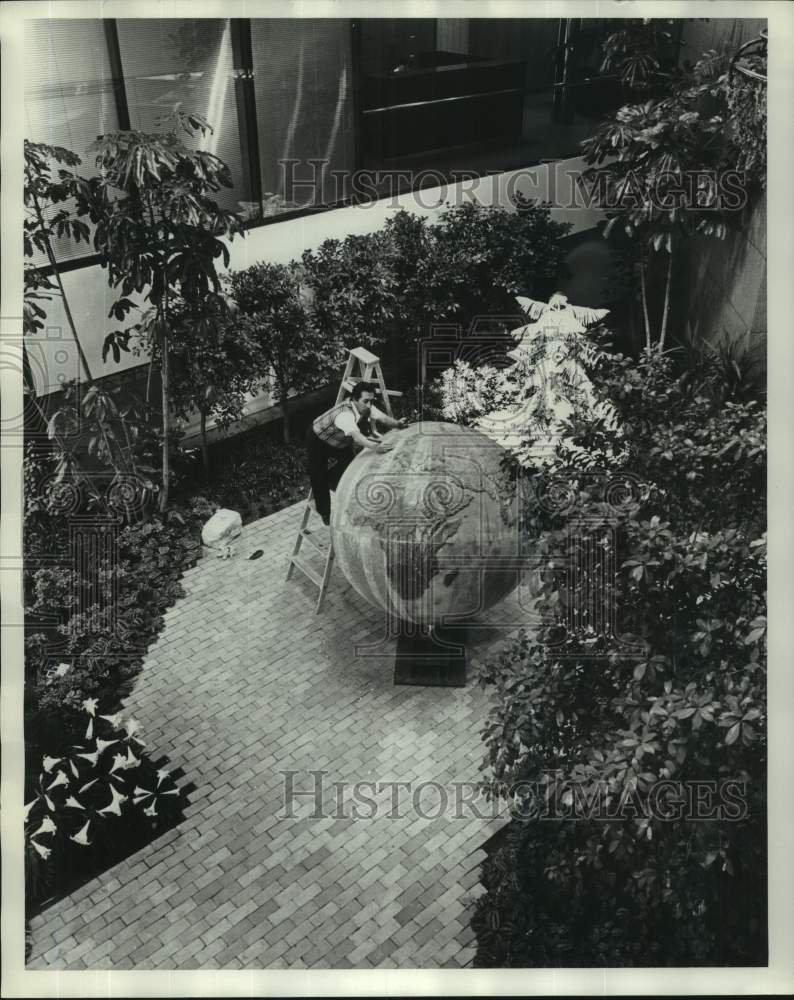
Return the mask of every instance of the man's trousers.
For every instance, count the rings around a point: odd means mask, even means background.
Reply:
[[[342,449],[329,446],[316,435],[310,425],[306,437],[307,463],[312,492],[317,513],[326,520],[330,517],[330,491],[335,489],[343,473],[354,457],[353,445]]]

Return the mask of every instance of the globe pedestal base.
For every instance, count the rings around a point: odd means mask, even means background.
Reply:
[[[409,623],[401,623],[395,657],[394,685],[457,687],[466,687],[466,654],[464,629],[460,627],[421,626]]]

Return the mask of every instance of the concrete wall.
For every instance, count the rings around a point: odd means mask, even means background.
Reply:
[[[721,49],[725,47],[732,51],[759,35],[760,30],[767,27],[767,19],[739,18],[700,18],[690,20],[684,23],[682,39],[684,44],[682,54],[683,58],[693,62],[704,52],[711,49]]]
[[[689,277],[690,289],[688,318],[692,336],[710,342],[728,341],[739,347],[748,348],[763,344],[766,338],[767,320],[767,284],[766,199],[765,194],[752,209],[746,227],[721,241],[700,239],[692,242],[689,260]]]
[[[766,336],[766,264],[767,254],[766,231],[766,198],[765,194],[752,208],[742,229],[729,235],[724,241],[699,239],[691,242],[688,265],[690,293],[688,307],[688,319],[692,336],[708,342],[729,341],[741,347],[763,346]],[[685,55],[693,61],[699,53],[709,49],[726,47],[733,51],[745,42],[755,38],[768,23],[762,19],[715,19],[688,22],[684,29]]]

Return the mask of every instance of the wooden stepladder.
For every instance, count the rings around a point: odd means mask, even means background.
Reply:
[[[294,569],[298,569],[320,589],[315,614],[322,609],[328,587],[334,559],[333,541],[329,530],[326,541],[308,527],[313,516],[319,520],[314,509],[312,491],[309,491],[300,526],[288,567],[286,580],[290,579]],[[347,362],[334,405],[341,403],[359,381],[371,382],[377,386],[376,394],[380,396],[380,404],[387,415],[392,416],[390,397],[402,396],[402,392],[386,389],[379,357],[362,347],[349,350]],[[324,562],[322,571],[307,561],[301,551],[304,541],[317,552]]]

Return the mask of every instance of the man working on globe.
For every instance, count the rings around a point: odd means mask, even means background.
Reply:
[[[373,405],[374,389],[373,384],[361,381],[353,387],[350,398],[343,401],[316,418],[308,430],[306,437],[308,471],[316,510],[326,525],[330,525],[330,490],[335,488],[343,473],[354,457],[356,446],[379,452],[388,452],[393,446],[387,442],[380,442],[371,425],[372,421],[390,428],[405,428],[409,422],[405,419],[395,420]],[[336,459],[332,470],[329,464],[331,459]]]

